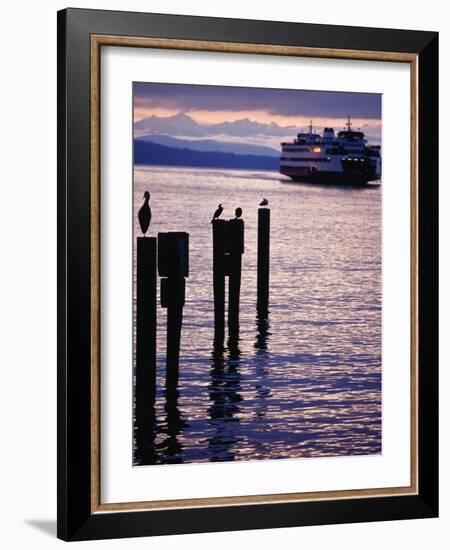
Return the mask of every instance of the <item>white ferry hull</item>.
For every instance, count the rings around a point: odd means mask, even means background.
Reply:
[[[351,169],[343,170],[320,170],[315,167],[287,166],[280,165],[280,173],[289,177],[294,181],[314,183],[326,183],[344,185],[364,185],[372,181],[376,181],[381,177],[377,174],[375,166],[364,166],[362,164]]]
[[[350,177],[344,177],[342,173],[336,173],[331,172],[327,173],[323,173],[312,176],[285,174],[290,177],[293,182],[317,184],[343,185],[354,186],[361,186],[366,185],[373,181],[378,181],[376,180],[370,180],[356,176]]]

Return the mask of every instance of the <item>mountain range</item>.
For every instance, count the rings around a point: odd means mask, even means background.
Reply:
[[[269,124],[253,121],[248,118],[244,118],[231,122],[225,122],[213,124],[202,124],[197,122],[189,116],[183,113],[179,113],[175,115],[166,117],[159,117],[155,115],[142,119],[134,123],[135,133],[136,137],[148,134],[160,134],[196,137],[203,137],[222,134],[238,137],[254,137],[255,135],[276,136],[288,136],[296,133],[296,126],[280,126],[273,121]]]
[[[211,124],[201,123],[184,113],[180,113],[171,116],[161,117],[154,115],[134,122],[134,138],[146,138],[150,136],[158,136],[165,135],[180,139],[200,138],[211,139],[219,141],[226,141],[226,137],[239,143],[258,145],[265,146],[271,149],[278,148],[279,142],[283,140],[290,140],[305,126],[299,125],[281,126],[274,122],[264,123],[244,118],[230,122],[224,122]],[[381,128],[379,124],[363,124],[360,130],[365,131],[366,137],[371,144],[381,144]],[[336,132],[343,128],[335,128]]]

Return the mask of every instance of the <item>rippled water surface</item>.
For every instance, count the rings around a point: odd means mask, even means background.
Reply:
[[[351,188],[290,183],[274,172],[261,172],[158,167],[136,167],[135,172],[134,210],[139,210],[145,189],[151,192],[152,221],[150,232],[153,236],[159,231],[187,231],[190,236],[190,272],[187,284],[181,343],[179,384],[177,393],[168,397],[165,393],[165,340],[166,310],[158,307],[158,339],[157,390],[154,405],[154,429],[144,456],[135,454],[134,464],[221,461],[370,454],[381,452],[381,187]],[[224,218],[232,217],[237,206],[243,207],[245,226],[245,250],[243,261],[239,342],[222,350],[213,347],[212,239],[210,219],[219,202],[225,205]],[[257,205],[263,195],[271,201],[271,228],[270,313],[267,320],[258,320],[256,314]],[[135,216],[135,234],[139,233]]]

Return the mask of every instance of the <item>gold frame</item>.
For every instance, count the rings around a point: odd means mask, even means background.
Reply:
[[[119,511],[153,510],[234,505],[241,505],[339,499],[414,495],[418,494],[418,299],[418,166],[417,160],[418,144],[418,123],[417,116],[418,94],[418,55],[405,53],[351,50],[221,42],[100,35],[91,35],[91,168],[90,172],[91,182],[91,514]],[[199,51],[324,58],[384,61],[410,63],[411,133],[411,193],[410,197],[411,251],[411,380],[410,399],[411,405],[410,486],[402,487],[275,494],[248,496],[220,497],[112,503],[105,504],[100,501],[100,301],[100,51],[102,46],[136,47]]]

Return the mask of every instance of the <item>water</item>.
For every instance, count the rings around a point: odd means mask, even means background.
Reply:
[[[152,221],[150,232],[153,236],[159,231],[187,231],[190,236],[190,267],[183,318],[178,394],[167,399],[165,393],[165,342],[166,310],[158,307],[157,391],[154,406],[155,419],[154,430],[145,454],[134,456],[134,464],[197,462],[375,454],[381,452],[381,187],[351,188],[290,183],[276,172],[260,172],[158,167],[135,167],[134,211],[138,212],[145,189],[151,192]],[[210,219],[219,202],[225,207],[222,217],[233,217],[235,207],[242,206],[245,223],[245,246],[241,287],[240,338],[237,346],[226,346],[222,353],[213,347],[212,239]],[[258,321],[256,314],[257,205],[263,196],[269,198],[271,210],[271,266],[270,313],[267,321]],[[136,216],[135,235],[139,234]]]

